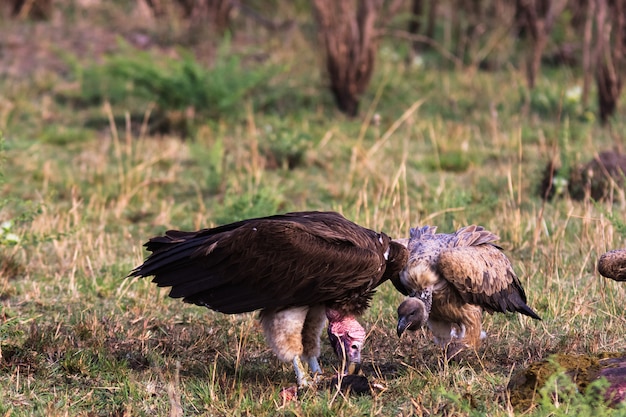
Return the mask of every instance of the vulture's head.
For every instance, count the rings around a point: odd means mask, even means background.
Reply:
[[[417,330],[426,325],[429,316],[429,312],[426,303],[419,298],[415,297],[408,297],[398,306],[398,314],[397,333],[399,337],[407,330]]]
[[[358,321],[352,317],[339,318],[335,319],[329,314],[327,314],[329,319],[328,334],[331,345],[337,355],[346,365],[348,374],[356,374],[360,371],[361,357],[361,351],[366,335],[365,331]]]

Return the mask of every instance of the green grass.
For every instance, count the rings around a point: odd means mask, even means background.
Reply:
[[[5,97],[0,112],[4,141],[0,157],[0,222],[9,220],[0,237],[0,414],[8,416],[55,415],[275,415],[292,416],[415,415],[504,416],[524,414],[511,408],[506,388],[511,372],[555,353],[588,354],[623,351],[625,286],[598,276],[594,263],[604,251],[625,246],[623,207],[617,202],[576,202],[564,197],[544,206],[535,189],[548,156],[557,151],[571,166],[614,144],[611,132],[624,132],[624,110],[615,119],[611,130],[598,126],[576,102],[562,102],[565,93],[583,79],[572,69],[545,71],[535,92],[527,93],[523,73],[512,65],[498,72],[439,69],[435,61],[418,68],[405,68],[399,60],[380,59],[371,84],[361,103],[361,117],[350,120],[337,112],[317,68],[320,64],[308,32],[297,30],[287,47],[272,34],[246,27],[231,39],[232,55],[221,55],[221,76],[232,76],[236,95],[209,93],[232,99],[214,111],[192,102],[199,109],[184,140],[177,132],[159,133],[150,130],[150,103],[184,109],[184,93],[173,101],[160,96],[114,101],[85,91],[97,84],[79,85],[72,68],[93,69],[96,61],[76,59],[66,72],[42,69],[36,76],[0,80]],[[337,210],[358,223],[396,237],[406,236],[410,227],[431,223],[445,232],[476,222],[497,233],[527,292],[530,304],[544,319],[540,323],[517,315],[485,315],[484,326],[490,336],[482,348],[459,363],[446,363],[427,333],[420,332],[398,339],[395,333],[395,309],[403,297],[389,285],[382,286],[362,321],[369,333],[364,352],[366,374],[386,388],[376,396],[344,396],[331,387],[304,393],[297,401],[283,405],[279,391],[294,384],[291,366],[279,363],[265,343],[254,315],[226,316],[173,300],[147,280],[125,280],[127,273],[144,259],[143,241],[170,228],[191,230],[251,217],[296,210]],[[557,403],[547,387],[530,416],[578,415],[617,416],[625,411],[599,407],[595,395],[563,390]],[[166,49],[140,55],[131,75],[146,81],[176,81],[176,61],[169,61]],[[209,78],[211,73],[189,51],[179,64]],[[325,340],[320,361],[328,376],[338,364]],[[113,54],[103,62],[130,63],[126,45],[121,56]],[[115,84],[109,92],[125,96],[129,84]],[[150,71],[153,55],[164,59]],[[266,76],[270,68],[281,68],[271,77]],[[266,52],[268,61],[254,61]]]

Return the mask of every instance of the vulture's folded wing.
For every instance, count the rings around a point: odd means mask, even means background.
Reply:
[[[382,243],[374,232],[344,220],[333,224],[338,218],[326,213],[323,219],[334,227],[322,226],[323,222],[286,218],[257,219],[241,222],[232,227],[223,227],[195,232],[170,232],[165,236],[153,239],[145,245],[154,252],[143,264],[130,274],[136,276],[155,276],[153,281],[160,286],[172,287],[170,295],[226,313],[239,313],[265,308],[278,308],[299,305],[310,305],[348,297],[356,290],[376,286],[385,269],[385,260],[381,251]]]
[[[485,229],[481,226],[471,225],[459,229],[451,236],[450,245],[455,247],[470,246],[479,246],[489,244],[494,245],[494,242],[500,239],[497,235]],[[497,248],[502,249],[497,246]]]
[[[448,248],[441,252],[437,266],[441,275],[454,286],[461,296],[466,302],[480,306],[488,312],[519,312],[539,320],[538,315],[528,306],[525,292],[508,259],[496,246],[489,244],[484,244],[479,246],[459,247]]]

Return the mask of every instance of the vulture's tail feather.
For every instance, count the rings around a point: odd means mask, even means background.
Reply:
[[[524,304],[525,305],[520,306],[517,311],[520,313],[530,317],[537,320],[542,320],[538,314],[531,309],[528,305]]]
[[[186,232],[175,232],[169,231],[166,236],[162,236],[151,239],[145,245],[151,253],[141,265],[130,272],[129,276],[136,277],[145,277],[154,276],[152,281],[161,287],[171,286],[172,290],[170,294],[173,298],[185,297],[196,292],[208,290],[220,286],[227,282],[228,278],[211,273],[211,267],[223,261],[225,255],[220,250],[211,252],[211,256],[195,257],[201,254],[205,254],[201,249],[206,249],[208,240],[209,246],[211,237],[198,237],[196,233]]]

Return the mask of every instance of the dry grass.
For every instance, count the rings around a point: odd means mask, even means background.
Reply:
[[[572,118],[565,121],[535,113],[521,114],[521,72],[489,73],[404,68],[398,62],[381,61],[360,120],[345,120],[322,97],[313,107],[285,115],[257,112],[248,105],[244,118],[203,123],[186,142],[173,135],[150,135],[143,120],[115,120],[111,106],[98,109],[107,124],[91,138],[60,145],[37,140],[43,112],[24,105],[42,96],[38,88],[12,87],[6,99],[12,118],[0,113],[6,139],[0,189],[0,219],[15,219],[18,246],[0,245],[0,415],[15,415],[395,415],[515,415],[505,389],[511,372],[554,353],[590,353],[624,351],[626,286],[601,278],[595,271],[595,262],[604,251],[624,246],[624,238],[609,217],[621,219],[623,209],[618,202],[575,202],[565,197],[544,205],[535,191],[545,161],[552,150],[566,151],[573,160],[580,160],[612,145],[611,134],[594,124]],[[446,363],[426,333],[419,332],[399,340],[395,334],[395,309],[402,298],[391,286],[383,286],[362,321],[369,332],[365,352],[365,372],[386,388],[374,397],[345,396],[331,387],[304,393],[295,403],[283,404],[278,392],[293,383],[292,367],[278,363],[265,344],[254,315],[225,316],[172,300],[149,282],[123,279],[144,257],[141,245],[147,238],[168,228],[194,229],[253,215],[310,209],[337,210],[358,223],[400,238],[416,225],[433,224],[445,232],[470,223],[479,223],[499,234],[527,292],[530,304],[544,319],[539,323],[518,315],[485,316],[484,325],[489,337],[482,349],[466,354],[460,363]],[[311,136],[302,164],[292,169],[272,165],[263,151],[268,126],[280,125],[289,130]],[[534,410],[530,415],[567,415],[568,410],[584,415],[579,396],[568,403]],[[568,87],[581,81],[566,70],[538,83],[538,88]],[[320,361],[329,375],[337,363],[326,343]],[[314,58],[282,52],[281,59],[292,60],[294,69]],[[60,116],[69,112],[64,103],[52,102],[46,110]],[[599,410],[596,415],[619,415],[623,410]],[[613,131],[623,131],[623,123],[617,119]],[[21,127],[19,116],[34,122]],[[61,126],[62,117],[49,121]]]

